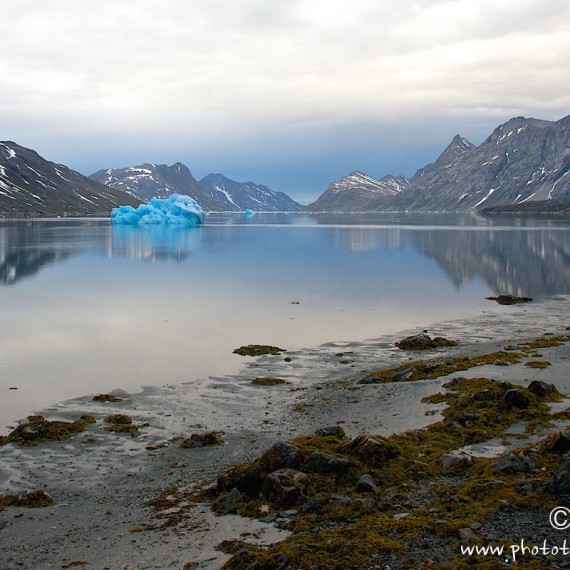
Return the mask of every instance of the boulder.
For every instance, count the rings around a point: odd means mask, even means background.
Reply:
[[[319,511],[321,508],[329,502],[329,500],[325,498],[319,497],[314,497],[302,505],[301,509],[302,513],[310,513]]]
[[[342,445],[340,449],[348,453],[353,454],[363,460],[375,466],[381,466],[390,459],[397,457],[400,453],[397,447],[388,443],[386,439],[381,436],[362,435]]]
[[[265,479],[262,490],[262,496],[274,505],[281,508],[288,508],[294,505],[306,495],[306,487],[307,475],[299,470],[284,468],[269,474]]]
[[[292,444],[282,441],[278,441],[258,459],[256,463],[260,469],[267,473],[284,468],[298,469],[301,464],[301,456],[298,448]]]
[[[473,464],[473,460],[471,456],[461,451],[456,450],[449,453],[442,455],[439,460],[441,465],[445,468],[470,468]]]
[[[529,407],[531,403],[529,396],[519,389],[508,389],[504,394],[502,400],[502,406],[507,409],[517,408],[520,409],[524,409]]]
[[[554,397],[561,395],[554,384],[549,384],[543,381],[535,380],[528,385],[528,390],[540,398]]]
[[[518,473],[528,471],[528,467],[518,456],[513,453],[505,453],[498,458],[493,464],[491,468],[493,472],[498,472],[508,474]]]
[[[424,333],[410,336],[405,338],[400,341],[395,343],[395,346],[403,350],[426,350],[440,347],[451,346],[456,346],[459,344],[455,341],[449,340],[442,337],[436,337],[432,339],[430,336]]]
[[[564,454],[570,451],[570,429],[565,431],[555,431],[539,442],[538,441],[537,448],[539,452],[550,452]]]
[[[45,491],[40,489],[35,490],[28,490],[24,496],[20,496],[19,500],[17,504],[24,507],[31,508],[50,506],[54,506],[56,504],[52,496]]]
[[[405,368],[405,369],[395,373],[392,375],[391,380],[394,382],[403,382],[411,380],[413,376],[414,372],[414,368]]]
[[[214,510],[218,513],[222,515],[226,515],[232,513],[237,513],[238,504],[244,502],[244,497],[240,491],[236,488],[232,488],[229,493],[225,496],[220,497],[215,501],[214,506]]]
[[[303,469],[308,472],[326,473],[344,473],[356,466],[350,459],[336,455],[315,451],[307,456],[303,464]]]
[[[488,388],[486,388],[474,393],[469,397],[474,401],[488,401],[495,400],[497,397],[496,392]]]
[[[231,489],[235,488],[253,498],[257,498],[262,488],[265,475],[255,464],[238,464],[227,467],[218,474],[217,487],[218,492],[230,491]]]
[[[356,486],[356,491],[362,493],[368,493],[379,494],[380,492],[379,488],[378,488],[370,474],[364,474],[359,480]]]

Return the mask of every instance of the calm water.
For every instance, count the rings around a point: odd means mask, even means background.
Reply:
[[[359,340],[414,327],[423,328],[439,320],[472,315],[491,307],[484,297],[502,292],[540,297],[570,292],[570,224],[560,221],[519,222],[481,219],[473,216],[395,215],[369,216],[210,216],[201,229],[113,227],[105,220],[0,221],[0,431],[15,420],[59,400],[120,388],[134,392],[144,385],[176,384],[192,379],[236,372],[243,361],[231,350],[249,343],[274,344],[286,349],[313,346],[328,341]]]

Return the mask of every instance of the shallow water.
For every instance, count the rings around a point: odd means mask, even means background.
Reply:
[[[563,220],[528,222],[492,220],[469,216],[385,214],[372,216],[240,215],[210,215],[202,228],[111,227],[107,220],[0,220],[0,395],[0,432],[6,433],[5,426],[37,409],[68,398],[117,389],[136,391],[143,385],[164,385],[237,372],[246,359],[232,354],[234,348],[251,343],[274,344],[285,349],[311,347],[328,341],[361,340],[416,327],[421,330],[436,321],[474,315],[490,307],[489,295],[507,293],[540,297],[570,293],[570,225]]]

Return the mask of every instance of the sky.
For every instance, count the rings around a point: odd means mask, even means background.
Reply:
[[[147,162],[164,164],[185,163],[198,180],[213,171],[238,181],[252,181],[286,193],[305,204],[313,201],[330,183],[357,169],[377,178],[390,174],[411,174],[436,159],[457,133],[479,145],[498,125],[516,116],[556,120],[570,114],[570,2],[566,0],[177,0],[0,0],[2,31],[0,46],[0,138],[34,149],[44,157],[88,175],[100,169],[137,165]]]

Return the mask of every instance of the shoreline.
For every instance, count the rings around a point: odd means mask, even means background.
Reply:
[[[55,498],[56,507],[38,509],[8,508],[0,512],[0,534],[4,547],[0,555],[0,563],[6,570],[25,567],[58,568],[75,561],[88,563],[87,568],[180,568],[191,559],[200,562],[199,568],[219,568],[229,556],[213,549],[217,543],[249,531],[270,544],[284,534],[273,526],[235,516],[216,517],[205,507],[196,507],[192,523],[181,530],[131,531],[153,523],[152,511],[143,504],[171,487],[183,487],[204,479],[213,481],[224,466],[255,459],[275,442],[315,432],[319,428],[341,423],[350,438],[365,432],[384,436],[426,426],[442,418],[422,397],[439,392],[443,379],[348,388],[368,371],[397,365],[411,358],[484,353],[511,343],[552,333],[560,334],[570,323],[566,316],[570,297],[558,297],[546,301],[511,307],[500,312],[486,311],[474,318],[439,323],[430,328],[428,333],[460,341],[461,346],[411,354],[396,349],[392,343],[415,330],[357,343],[328,343],[315,348],[252,360],[237,377],[210,378],[197,399],[195,383],[158,389],[152,387],[133,395],[122,394],[125,399],[121,404],[96,404],[88,398],[77,398],[50,409],[48,418],[74,419],[83,413],[95,414],[97,426],[66,441],[43,444],[34,448],[2,447],[1,477],[3,493],[43,488]],[[524,369],[522,364],[502,368],[485,366],[474,369],[477,375],[522,381],[540,378],[556,384],[561,393],[570,394],[570,349],[566,345],[547,351],[551,366],[543,370]],[[149,422],[136,438],[101,433],[101,418],[111,413],[128,413],[137,422]],[[225,446],[185,450],[173,438],[209,430],[224,430]],[[271,388],[252,386],[248,382],[257,376],[285,377],[291,384]]]

